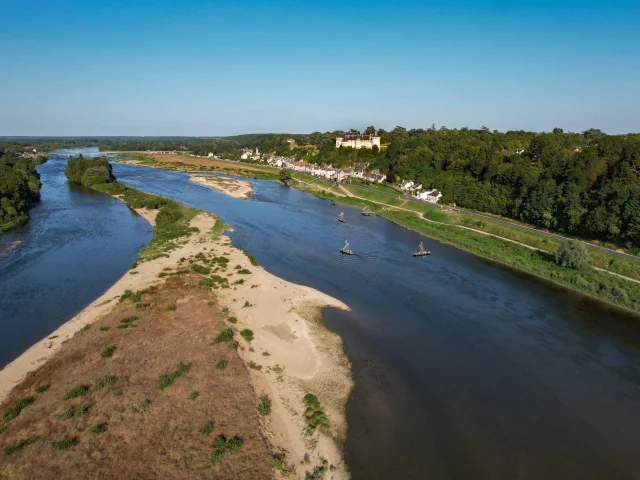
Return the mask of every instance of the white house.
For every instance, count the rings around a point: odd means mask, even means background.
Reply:
[[[339,148],[342,146],[346,146],[358,149],[363,148],[372,149],[374,145],[380,148],[380,137],[376,135],[364,135],[351,133],[347,133],[343,135],[336,138],[336,147]]]
[[[407,191],[411,190],[414,185],[414,182],[409,180],[404,180],[399,184],[399,188],[405,191]]]

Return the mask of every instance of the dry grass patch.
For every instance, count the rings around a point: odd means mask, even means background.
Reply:
[[[9,411],[10,421],[1,421],[0,449],[3,453],[0,474],[15,479],[47,479],[104,478],[133,479],[148,478],[221,479],[274,478],[268,448],[259,433],[259,420],[256,410],[257,398],[250,385],[249,374],[236,352],[225,343],[211,344],[211,340],[225,329],[227,315],[205,306],[214,299],[210,291],[198,289],[188,289],[187,285],[194,282],[195,274],[167,277],[166,284],[157,289],[163,304],[180,305],[176,311],[168,311],[163,308],[135,310],[135,298],[117,304],[112,311],[100,320],[100,324],[117,325],[124,319],[135,314],[137,328],[101,330],[94,328],[72,338],[47,362],[14,388],[0,408],[2,412]],[[158,377],[182,372],[170,387],[158,390]],[[117,354],[106,360],[99,355],[106,345],[117,345]],[[42,385],[51,386],[28,405],[20,400],[32,397],[35,390]],[[212,450],[211,437],[229,438],[219,450]],[[211,369],[222,356],[227,360],[224,372]],[[195,391],[199,396],[197,401],[186,400]]]

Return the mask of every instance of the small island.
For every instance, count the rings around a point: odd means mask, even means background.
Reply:
[[[219,192],[235,198],[244,199],[251,198],[251,194],[253,190],[251,182],[226,177],[207,175],[190,174],[190,180],[201,185],[209,187]]]

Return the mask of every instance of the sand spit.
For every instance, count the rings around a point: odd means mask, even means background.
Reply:
[[[322,325],[320,311],[325,306],[348,309],[343,303],[316,290],[285,281],[254,265],[245,253],[231,245],[231,239],[223,235],[212,235],[211,230],[217,220],[212,214],[199,213],[190,224],[200,229],[165,257],[142,263],[126,274],[106,292],[72,319],[53,332],[50,337],[35,344],[0,372],[0,403],[4,402],[13,387],[25,379],[28,373],[41,367],[78,331],[102,318],[118,306],[118,299],[126,290],[137,291],[166,282],[159,274],[189,267],[196,254],[228,258],[228,270],[218,273],[229,281],[230,288],[212,290],[210,294],[219,304],[224,314],[237,319],[235,337],[239,344],[238,352],[249,370],[255,395],[268,394],[272,402],[272,414],[261,417],[263,433],[273,453],[284,453],[287,464],[296,468],[288,478],[303,478],[325,459],[335,468],[330,475],[335,480],[350,478],[338,445],[346,436],[345,405],[353,385],[349,362],[343,351],[341,339]],[[317,396],[331,425],[329,432],[303,433],[307,423],[303,398],[309,392]],[[244,329],[252,329],[254,338],[249,342],[237,333]],[[142,211],[146,219],[153,223],[156,211]]]
[[[190,181],[212,188],[217,191],[228,195],[235,198],[244,199],[251,198],[251,194],[253,190],[252,184],[249,182],[230,178],[211,175],[206,175],[190,174]]]

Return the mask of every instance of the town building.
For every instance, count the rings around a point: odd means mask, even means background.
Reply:
[[[343,146],[348,147],[357,148],[355,149],[365,148],[372,149],[374,145],[380,148],[380,137],[376,135],[365,135],[357,134],[347,133],[343,135],[336,138],[336,147],[339,148]]]

